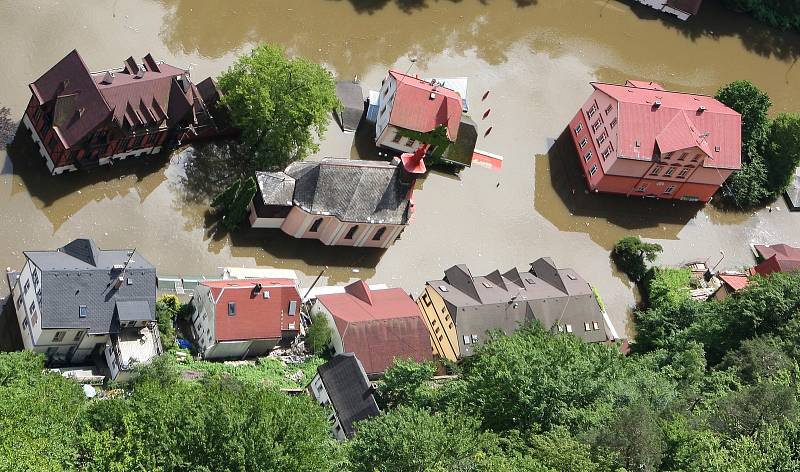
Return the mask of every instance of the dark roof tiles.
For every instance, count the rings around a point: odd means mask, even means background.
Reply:
[[[344,353],[335,356],[329,361],[321,366],[317,370],[344,432],[347,437],[352,437],[355,432],[354,423],[381,414],[373,395],[371,385],[362,364],[354,353]]]

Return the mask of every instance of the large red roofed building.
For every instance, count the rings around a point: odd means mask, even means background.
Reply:
[[[193,299],[192,333],[199,352],[207,359],[240,358],[260,356],[267,353],[282,340],[292,340],[301,332],[300,309],[301,298],[294,279],[259,278],[255,279],[204,281],[197,286]]]
[[[392,363],[395,358],[427,361],[432,359],[430,336],[416,304],[406,292],[398,288],[374,290],[361,280],[347,286],[344,293],[320,295],[311,307],[311,314],[321,313],[326,317],[331,328],[332,339],[331,343],[335,353],[352,352],[360,359],[368,375],[374,376],[382,374]]]
[[[43,75],[30,85],[32,95],[23,117],[23,121],[51,173],[55,175],[67,171],[94,167],[130,157],[157,153],[184,140],[219,134],[211,111],[221,95],[213,80],[208,78],[197,84],[191,82],[188,71],[156,60],[148,53],[139,64],[132,56],[125,60],[120,68],[91,72],[77,51],[73,50]]]
[[[755,245],[754,248],[762,261],[752,269],[752,272],[762,275],[766,275],[776,272],[791,272],[800,270],[800,248],[793,247],[785,244],[776,244],[771,246],[759,245]]]
[[[569,131],[576,149],[588,188],[592,191],[673,199],[708,201],[731,174],[741,168],[741,115],[710,96],[668,91],[656,83],[628,80],[625,85],[592,83],[594,91],[569,124]]]
[[[379,106],[376,122],[376,145],[405,153],[412,153],[425,143],[408,135],[415,133],[429,133],[443,126],[449,143],[455,143],[458,136],[462,115],[462,98],[458,92],[447,88],[435,80],[427,81],[391,69],[380,87]]]

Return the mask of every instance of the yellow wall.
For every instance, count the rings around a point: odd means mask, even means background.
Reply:
[[[454,362],[458,360],[460,354],[455,325],[451,317],[441,296],[430,286],[426,285],[425,292],[417,299],[417,303],[421,313],[422,313],[431,336],[432,351],[434,355],[449,359]]]

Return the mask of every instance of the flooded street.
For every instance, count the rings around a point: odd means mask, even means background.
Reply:
[[[653,80],[670,89],[713,94],[720,85],[736,79],[750,79],[773,97],[772,113],[800,110],[800,36],[775,32],[709,3],[687,25],[642,6],[617,1],[497,0],[492,2],[428,0],[331,0],[279,1],[149,0],[62,2],[7,0],[0,4],[0,84],[0,107],[9,107],[12,122],[18,122],[31,95],[27,85],[75,47],[93,71],[121,65],[127,56],[141,57],[148,53],[175,66],[191,68],[195,80],[218,74],[255,43],[269,41],[330,67],[341,79],[359,78],[365,89],[377,89],[389,66],[428,77],[469,76],[469,102],[481,136],[478,147],[505,157],[501,173],[475,167],[456,176],[432,172],[415,192],[416,216],[399,241],[386,251],[325,247],[313,241],[290,239],[278,231],[242,230],[231,236],[210,234],[205,204],[196,201],[183,184],[184,153],[147,162],[140,160],[82,175],[49,176],[27,137],[16,140],[0,153],[1,267],[20,267],[25,249],[52,249],[80,236],[93,237],[101,248],[137,247],[163,274],[216,275],[222,265],[269,266],[295,269],[311,279],[327,264],[330,283],[344,283],[356,277],[402,287],[417,295],[427,279],[437,278],[452,264],[465,263],[476,273],[520,267],[541,256],[552,256],[559,266],[572,267],[598,288],[621,333],[635,295],[626,280],[614,272],[607,253],[615,241],[628,233],[659,241],[666,249],[659,262],[670,264],[708,257],[713,264],[726,252],[721,268],[738,268],[753,262],[747,244],[783,242],[800,246],[800,214],[790,214],[781,199],[778,212],[736,213],[680,202],[664,202],[584,193],[573,154],[559,136],[591,90],[590,81],[624,82],[628,78]],[[350,142],[333,124],[322,144],[319,156],[358,156]]]

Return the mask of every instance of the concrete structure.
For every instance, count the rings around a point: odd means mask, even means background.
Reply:
[[[191,302],[194,308],[191,331],[198,350],[205,359],[234,359],[260,356],[267,353],[283,340],[291,341],[301,333],[300,308],[301,299],[294,279],[263,278],[259,279],[233,279],[214,281],[202,281],[197,287]]]
[[[177,145],[182,141],[219,134],[211,111],[221,94],[210,77],[195,85],[191,82],[188,71],[157,61],[148,53],[139,64],[131,57],[124,61],[124,67],[91,73],[76,50],[75,49],[29,86],[32,95],[22,120],[52,175],[84,168],[91,168],[132,157],[159,153],[163,148]]]
[[[651,82],[627,81],[625,85],[592,83],[594,91],[569,124],[569,132],[576,148],[587,186],[590,191],[673,199],[708,201],[730,175],[741,168],[741,115],[711,97],[667,91],[658,84]]]
[[[25,349],[43,353],[49,365],[82,364],[105,357],[113,377],[130,369],[134,363],[145,363],[162,352],[155,320],[156,271],[153,266],[133,250],[100,250],[90,239],[78,239],[54,251],[25,251],[26,261],[12,288],[12,294]],[[144,343],[133,351],[129,349],[128,342]]]
[[[317,368],[317,373],[307,387],[308,392],[318,403],[324,406],[329,406],[333,409],[329,419],[332,424],[331,431],[332,435],[340,441],[350,438],[355,434],[354,422],[363,420],[379,415],[380,411],[373,395],[375,390],[368,378],[363,366],[354,353],[344,353],[334,356],[329,362]]]
[[[309,310],[311,314],[321,314],[325,316],[331,329],[331,345],[335,353],[353,352],[363,363],[366,373],[371,376],[379,376],[391,365],[395,358],[425,361],[432,359],[429,336],[424,322],[416,305],[411,297],[400,288],[373,290],[362,281],[357,281],[347,286],[344,293],[320,295]]]
[[[433,80],[427,82],[417,77],[407,75],[391,69],[383,82],[379,94],[379,109],[376,122],[376,145],[402,153],[412,153],[426,143],[407,135],[418,133],[429,133],[441,127],[445,128],[446,136],[451,144],[457,140],[462,114],[462,99],[458,93]]]
[[[412,198],[415,179],[426,172],[422,158],[424,147],[418,153],[388,162],[380,161],[355,161],[340,159],[326,159],[320,162],[294,162],[283,172],[257,172],[258,190],[249,209],[251,226],[255,228],[279,228],[287,234],[296,238],[316,239],[327,245],[386,248],[395,242],[411,219],[414,210]]]
[[[701,0],[636,0],[640,3],[661,11],[671,14],[684,21],[697,14],[703,1]]]
[[[497,270],[483,277],[473,276],[465,265],[458,265],[446,270],[444,279],[428,282],[423,293],[416,301],[429,330],[433,350],[436,355],[454,361],[473,355],[475,347],[486,340],[488,332],[498,330],[508,335],[536,320],[553,332],[574,334],[588,342],[607,342],[615,331],[602,311],[590,285],[571,269],[558,269],[550,258],[541,258],[532,263],[530,271],[520,272],[515,268],[503,274]]]

